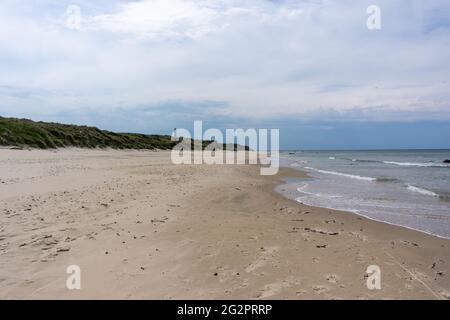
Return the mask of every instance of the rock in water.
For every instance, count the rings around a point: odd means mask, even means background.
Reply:
[[[450,164],[450,160],[448,159],[444,160],[443,163],[445,163]]]

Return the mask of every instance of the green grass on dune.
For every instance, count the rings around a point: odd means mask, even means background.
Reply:
[[[179,141],[171,141],[170,135],[150,135],[131,133],[118,133],[102,130],[95,127],[72,125],[56,123],[38,122],[26,119],[8,118],[0,117],[0,145],[7,146],[12,146],[25,148],[51,149],[68,147],[89,148],[137,149],[161,149],[163,150],[172,149]],[[249,148],[234,144],[234,150],[244,150]],[[202,141],[203,149],[213,141]],[[224,143],[223,147],[225,150],[226,146]]]
[[[149,135],[129,133],[116,133],[99,129],[95,127],[82,126],[42,122],[37,122],[26,119],[6,118],[0,117],[0,145],[45,149],[69,147],[92,148],[136,149],[170,149],[178,142],[172,142],[169,135]]]

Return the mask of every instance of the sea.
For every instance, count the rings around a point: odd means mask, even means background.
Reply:
[[[450,164],[443,161],[450,158],[450,150],[370,150],[368,151],[288,151],[280,153],[280,163],[285,166],[308,172],[310,177],[305,179],[288,179],[286,185],[290,185],[290,190],[295,190],[294,197],[297,201],[308,205],[348,211],[376,220],[405,227],[446,238],[450,238]]]

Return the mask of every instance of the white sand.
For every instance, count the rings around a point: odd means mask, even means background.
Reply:
[[[282,169],[278,177],[260,176],[258,166],[232,165],[211,166],[203,165],[171,165],[168,152],[118,151],[92,151],[76,150],[40,151],[0,150],[0,298],[46,298],[69,299],[140,298],[163,299],[186,298],[197,299],[232,298],[319,299],[414,298],[437,299],[450,297],[449,263],[450,255],[450,241],[402,228],[368,220],[350,213],[307,207],[282,197],[272,191],[282,175],[303,175],[295,170]],[[67,290],[65,269],[70,265],[79,265],[82,272],[82,290]],[[367,290],[365,272],[368,265],[379,265],[382,271],[381,290]]]

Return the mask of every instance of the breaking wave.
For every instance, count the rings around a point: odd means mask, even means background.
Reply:
[[[402,166],[409,166],[428,167],[450,167],[450,165],[444,164],[440,164],[431,162],[421,163],[405,162],[387,161],[383,161],[383,163],[388,164]]]
[[[377,179],[375,178],[362,176],[349,174],[339,172],[323,170],[309,167],[305,167],[303,168],[326,174],[336,175],[337,176],[341,176],[349,178],[367,181],[376,181]]]
[[[411,185],[407,185],[407,189],[411,191],[416,192],[421,194],[435,197],[439,197],[439,195],[429,190],[418,187]]]

